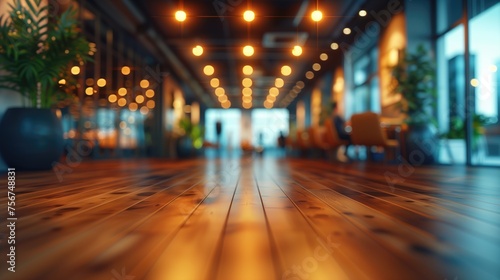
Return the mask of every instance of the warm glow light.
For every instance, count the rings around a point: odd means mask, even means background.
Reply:
[[[214,67],[210,65],[206,65],[203,70],[203,71],[205,75],[209,76],[213,75],[215,71]]]
[[[248,96],[252,95],[252,89],[250,88],[243,88],[242,93],[244,96]]]
[[[115,94],[112,94],[108,96],[108,100],[111,104],[112,103],[116,102],[118,98],[117,97]]]
[[[154,109],[155,107],[155,101],[153,100],[148,100],[146,106],[150,109]]]
[[[243,102],[249,103],[252,102],[252,97],[250,96],[243,96],[242,98]]]
[[[282,75],[287,76],[289,76],[292,72],[292,70],[290,66],[286,65],[284,65],[281,69],[281,71]]]
[[[367,14],[368,13],[364,10],[360,10],[359,13],[359,14],[361,17],[365,17]]]
[[[138,104],[136,103],[130,103],[129,106],[129,110],[133,112],[137,111],[138,107]]]
[[[123,66],[121,69],[121,73],[124,75],[128,75],[132,72],[131,71],[130,67],[126,66]]]
[[[64,79],[62,79],[58,81],[58,84],[63,85],[67,84],[66,83],[66,80]]]
[[[149,98],[153,98],[155,94],[155,93],[153,89],[148,89],[147,91],[146,89],[145,95]]]
[[[122,87],[123,88],[121,88],[118,90],[118,94],[121,96],[125,96],[127,93],[127,89]]]
[[[180,22],[182,22],[186,20],[187,16],[185,12],[181,10],[177,11],[176,11],[175,15],[175,19]]]
[[[214,88],[220,87],[219,86],[220,82],[218,78],[212,78],[210,81],[210,85]]]
[[[144,115],[145,115],[149,113],[149,109],[145,106],[143,106],[142,108],[141,106],[140,113]]]
[[[224,102],[228,100],[228,99],[226,95],[222,95],[218,97],[219,102],[223,103]]]
[[[276,101],[276,97],[271,95],[268,95],[266,99],[267,100],[274,103]]]
[[[80,67],[78,66],[73,66],[71,69],[71,73],[74,75],[78,75],[80,72]]]
[[[312,12],[311,15],[312,20],[317,22],[321,20],[323,16],[321,11],[317,10],[316,10]]]
[[[306,74],[306,78],[309,79],[313,79],[314,77],[314,73],[311,71],[307,71]]]
[[[318,63],[314,63],[312,67],[313,70],[315,71],[319,71],[321,69],[321,65]]]
[[[121,107],[125,106],[127,104],[127,100],[124,98],[120,98],[118,101],[118,105]]]
[[[248,109],[252,108],[252,103],[247,103],[245,102],[242,104],[243,108]]]
[[[320,58],[323,62],[324,61],[328,60],[328,55],[326,53],[322,53],[320,56]]]
[[[101,78],[97,80],[97,86],[102,87],[106,86],[106,80],[103,78]]]
[[[221,96],[225,94],[225,92],[224,88],[220,87],[218,88],[216,88],[215,91],[215,95],[217,96]]]
[[[300,89],[304,88],[305,84],[303,81],[298,81],[296,84],[296,86]]]
[[[244,12],[243,17],[245,21],[250,22],[254,20],[255,18],[255,13],[252,11],[250,10],[248,10]]]
[[[95,90],[91,87],[87,87],[85,91],[86,95],[90,95],[89,96],[93,95],[94,91]]]
[[[339,47],[338,43],[334,43],[336,42],[332,43],[331,44],[330,46],[332,50],[337,50]]]
[[[282,88],[284,85],[284,80],[280,78],[276,78],[275,82],[275,86],[278,88]]]
[[[253,70],[252,66],[248,65],[245,65],[242,69],[244,75],[252,75],[253,71]]]
[[[349,28],[344,28],[343,31],[344,34],[347,35],[351,34],[351,29]]]
[[[196,46],[192,49],[193,55],[197,56],[201,56],[203,53],[203,47],[199,45]]]
[[[226,109],[230,108],[231,104],[231,103],[229,100],[225,102],[220,105],[225,109]]]
[[[267,100],[265,101],[264,102],[264,106],[265,108],[270,109],[272,108],[274,104],[271,102]]]
[[[248,45],[243,48],[243,54],[248,57],[252,56],[254,53],[254,48],[252,46]]]
[[[148,80],[144,79],[140,81],[140,87],[146,89],[144,88],[148,88],[150,84]]]
[[[300,56],[302,53],[302,47],[297,45],[295,46],[294,47],[292,51],[292,54],[295,56]]]
[[[145,99],[144,96],[140,95],[137,95],[135,99],[135,100],[138,104],[142,104],[143,103]]]
[[[471,82],[470,82],[473,87],[478,87],[480,83],[478,79],[472,79]]]
[[[275,87],[271,87],[273,88],[270,88],[269,93],[269,95],[276,96],[280,95],[279,94],[279,89]]]
[[[247,88],[251,87],[252,85],[252,80],[249,78],[244,78],[242,81],[242,85]]]
[[[495,65],[491,65],[490,67],[490,71],[493,72],[497,72],[498,71],[498,67]]]
[[[92,86],[94,82],[95,81],[91,78],[87,78],[89,79],[86,79],[86,85],[88,86]]]

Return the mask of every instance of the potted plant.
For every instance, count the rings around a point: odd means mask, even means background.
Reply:
[[[0,129],[2,133],[0,140],[0,152],[2,157],[9,166],[22,169],[50,169],[53,162],[57,161],[63,152],[63,140],[61,124],[53,109],[58,102],[67,97],[72,97],[68,93],[75,85],[75,80],[70,73],[70,67],[82,65],[89,59],[90,46],[78,27],[77,10],[71,7],[59,15],[52,14],[48,6],[43,4],[41,0],[14,0],[6,17],[0,17],[0,88],[13,90],[24,96],[25,108],[9,108],[0,122]]]
[[[425,47],[419,46],[414,53],[410,53],[403,49],[403,56],[392,69],[393,80],[394,82],[392,90],[393,94],[401,94],[401,99],[398,105],[402,113],[406,114],[406,122],[408,126],[408,132],[406,136],[406,144],[407,158],[426,164],[434,163],[436,148],[438,141],[434,117],[432,111],[435,98],[435,66]]]
[[[182,131],[182,135],[178,138],[177,147],[177,156],[182,158],[190,157],[198,153],[196,152],[203,147],[203,128],[198,124],[193,124],[190,118],[186,117],[179,120],[179,127]]]

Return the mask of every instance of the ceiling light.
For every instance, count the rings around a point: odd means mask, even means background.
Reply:
[[[185,21],[187,16],[185,12],[181,10],[177,10],[179,11],[176,11],[175,15],[175,19],[180,22],[181,22]]]
[[[128,75],[132,72],[131,71],[130,67],[126,66],[123,66],[121,69],[121,73],[124,75]]]
[[[78,66],[73,66],[71,69],[71,73],[74,75],[78,75],[80,72],[80,67]]]
[[[479,80],[474,78],[475,79],[470,80],[472,81],[470,82],[473,87],[478,87],[480,83]]]
[[[275,82],[275,86],[278,88],[282,88],[284,85],[284,80],[280,78],[276,78]]]
[[[287,76],[289,76],[291,74],[292,70],[290,66],[286,65],[284,65],[281,69],[281,71],[282,75]]]
[[[337,50],[339,47],[338,43],[333,42],[330,46],[332,50]]]
[[[242,81],[242,85],[247,88],[251,87],[252,85],[252,80],[249,78],[244,78]]]
[[[274,87],[271,87],[269,91],[269,95],[276,96],[280,95],[279,94],[279,92],[278,88]]]
[[[298,81],[296,84],[296,86],[300,89],[304,88],[305,84],[303,81]]]
[[[140,104],[144,102],[145,98],[144,100],[144,96],[140,95],[137,95],[135,99],[136,102]]]
[[[312,67],[313,70],[315,71],[319,71],[321,69],[321,65],[318,63],[314,63]]]
[[[305,76],[306,76],[307,79],[313,79],[314,77],[314,73],[311,71],[307,71]]]
[[[321,20],[323,16],[321,11],[317,10],[316,10],[312,12],[311,15],[312,20],[317,22]]]
[[[120,98],[118,101],[118,105],[121,107],[125,106],[127,104],[127,100],[124,98]]]
[[[249,103],[252,102],[252,97],[250,96],[243,96],[242,98],[243,102]]]
[[[122,87],[123,88],[121,88],[118,90],[118,94],[121,96],[125,96],[127,93],[127,89]]]
[[[268,95],[266,99],[267,100],[273,103],[276,101],[276,97],[271,95]]]
[[[150,109],[154,109],[155,107],[155,101],[153,100],[148,100],[146,106]]]
[[[351,34],[351,29],[349,28],[344,28],[343,31],[344,34],[347,35]]]
[[[213,75],[215,70],[214,71],[214,67],[210,65],[206,65],[203,70],[204,74],[208,76],[209,76]]]
[[[220,81],[219,83],[219,79],[215,78],[212,78],[210,82],[210,85],[214,88],[215,88],[219,87]]]
[[[129,110],[133,112],[135,112],[138,108],[138,104],[134,103],[130,103],[129,106]]]
[[[253,71],[253,70],[252,66],[248,65],[245,65],[242,69],[244,75],[252,75]]]
[[[149,113],[149,109],[145,106],[143,106],[142,108],[141,106],[140,113],[144,115],[145,115]]]
[[[242,93],[244,96],[248,96],[252,95],[252,89],[247,87],[245,88],[243,88]]]
[[[365,17],[367,14],[368,13],[364,10],[360,10],[359,13],[359,14],[361,17]]]
[[[300,56],[302,53],[302,47],[297,45],[295,46],[294,47],[292,51],[292,54],[295,56]]]
[[[228,100],[227,96],[226,95],[222,95],[218,97],[218,101],[222,103]]]
[[[252,46],[248,45],[243,48],[243,54],[248,57],[252,56],[254,53],[254,48]]]
[[[248,109],[252,108],[252,103],[243,103],[242,105],[244,109]]]
[[[222,103],[221,106],[225,109],[226,109],[230,108],[231,104],[231,103],[228,99],[227,101]]]
[[[112,94],[108,96],[108,100],[111,104],[112,103],[116,102],[118,98],[117,97],[115,94]]]
[[[324,61],[328,60],[328,55],[326,53],[322,53],[320,56],[320,58],[323,62]]]
[[[255,13],[252,11],[250,10],[248,10],[244,12],[243,17],[245,21],[250,22],[254,20],[255,18]]]
[[[193,55],[197,56],[201,56],[203,53],[203,47],[199,45],[196,46],[192,49]]]
[[[265,101],[264,102],[264,106],[265,108],[270,109],[272,108],[274,104],[271,102],[267,100]]]
[[[66,83],[66,80],[64,79],[60,79],[58,82],[58,84],[63,85],[67,84]]]
[[[149,98],[153,98],[155,94],[155,93],[153,89],[148,89],[147,91],[146,89],[145,95]]]
[[[148,80],[144,79],[140,81],[140,87],[145,89],[149,87],[149,83],[150,84]]]
[[[221,96],[225,94],[225,92],[224,88],[220,87],[219,87],[215,89],[215,95],[217,96]]]
[[[100,78],[99,80],[98,78],[97,84],[99,87],[103,87],[106,86],[106,80],[104,78]]]

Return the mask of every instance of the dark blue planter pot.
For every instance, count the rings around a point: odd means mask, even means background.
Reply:
[[[435,130],[431,125],[425,124],[420,125],[409,125],[408,132],[406,138],[406,152],[407,150],[406,158],[409,162],[411,164],[416,166],[421,165],[425,165],[434,164],[436,161],[438,151],[439,143],[439,139],[437,134]]]
[[[6,111],[0,123],[0,130],[2,135],[0,138],[0,153],[3,159],[9,167],[24,170],[47,170],[52,168],[52,164],[60,159],[64,148],[63,133],[61,122],[52,110],[48,109],[22,108],[11,108]]]

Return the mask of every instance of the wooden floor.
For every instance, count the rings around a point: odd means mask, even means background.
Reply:
[[[137,279],[186,280],[251,280],[416,279],[500,279],[500,170],[491,168],[388,166],[362,163],[334,164],[319,161],[284,159],[245,158],[241,159],[213,159],[176,162],[147,160],[88,162],[62,170],[59,179],[54,172],[16,172],[16,273],[7,272],[5,244],[9,234],[6,227],[7,189],[1,190],[1,263],[0,279],[43,279],[128,280]],[[0,177],[3,187],[7,180],[5,175]]]

